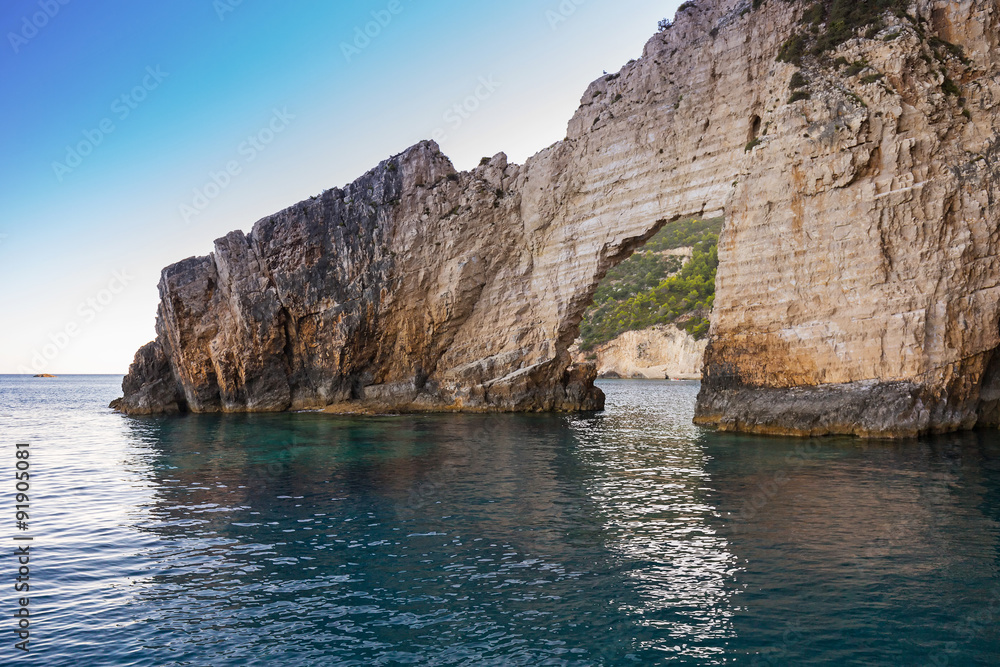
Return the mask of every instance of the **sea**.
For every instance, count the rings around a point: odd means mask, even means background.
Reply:
[[[306,413],[129,418],[106,407],[120,392],[121,376],[0,377],[0,665],[81,666],[412,665],[1000,665],[1000,431],[984,430],[905,441],[871,441],[843,437],[795,439],[721,433],[691,424],[698,382],[600,380],[608,399],[605,411],[585,414],[466,414],[357,417]]]

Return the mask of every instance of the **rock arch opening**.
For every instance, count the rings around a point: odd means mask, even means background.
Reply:
[[[669,222],[659,221],[646,238],[637,241],[613,259],[613,263],[599,280],[583,313],[573,350],[574,362],[596,362],[599,376],[669,379],[696,379],[700,376],[715,288],[715,274],[718,264],[718,241],[723,221],[721,217],[687,217]]]

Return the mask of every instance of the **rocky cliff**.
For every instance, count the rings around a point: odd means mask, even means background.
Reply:
[[[640,59],[589,86],[563,140],[516,166],[499,154],[473,171],[457,173],[433,143],[421,144],[383,163],[354,183],[259,221],[248,235],[236,232],[218,241],[213,255],[186,260],[163,271],[156,340],[139,350],[116,406],[125,412],[282,410],[291,408],[552,410],[601,407],[593,368],[572,365],[568,349],[601,276],[664,225],[685,216],[726,212],[713,322],[697,419],[726,428],[769,432],[898,435],[1000,422],[998,295],[996,187],[998,73],[996,0],[921,1],[824,53],[812,54],[802,30],[837,23],[822,4],[701,0],[648,42]]]
[[[161,278],[156,340],[140,350],[124,383],[125,397],[113,406],[132,414],[187,411],[277,411],[291,409],[413,410],[452,409],[548,410],[601,408],[603,396],[593,385],[593,368],[571,367],[566,344],[558,344],[566,329],[567,303],[546,296],[559,290],[559,277],[575,273],[543,244],[544,233],[530,239],[524,227],[537,221],[523,214],[521,188],[539,189],[543,199],[546,190],[499,154],[472,173],[457,173],[434,143],[422,143],[387,161],[346,188],[332,190],[258,222],[250,234],[234,232],[216,242],[214,253],[167,267]],[[607,234],[608,249],[589,259],[594,272],[638,241]]]
[[[612,340],[597,346],[589,353],[579,352],[573,357],[580,365],[592,358],[596,366],[598,377],[627,378],[692,380],[701,378],[704,352],[707,340],[697,340],[687,333],[673,325],[659,325],[647,329],[624,332]]]
[[[1000,319],[997,147],[1000,93],[997,2],[918,2],[866,32],[867,38],[850,39],[822,59],[808,55],[800,60],[811,98],[791,104],[763,102],[758,108],[763,131],[741,167],[737,185],[726,205],[726,224],[720,242],[716,300],[697,421],[735,430],[793,434],[850,433],[867,436],[904,436],[998,423]],[[795,15],[802,7],[774,8]],[[776,64],[775,73],[793,65]]]

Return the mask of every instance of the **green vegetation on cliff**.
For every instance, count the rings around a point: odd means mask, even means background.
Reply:
[[[909,13],[911,0],[816,0],[802,3],[805,9],[800,18],[798,31],[781,44],[776,60],[802,66],[807,57],[817,58],[813,64],[847,66],[846,75],[852,78],[869,67],[865,59],[850,63],[842,56],[831,61],[831,54],[846,41],[858,37],[870,40],[893,41],[901,36],[907,23],[924,44],[925,51],[921,55],[934,72],[934,58],[941,65],[942,89],[949,97],[962,98],[962,88],[951,78],[952,68],[968,67],[971,63],[960,46],[928,33],[932,28],[925,18],[918,18]],[[788,103],[811,98],[806,77],[797,74],[790,86],[792,92]],[[884,78],[880,72],[873,72],[860,79],[862,84],[871,84]],[[888,30],[892,15],[901,20],[894,23],[892,30]],[[963,108],[963,115],[970,119],[971,114],[967,108]],[[754,7],[760,6],[764,0],[754,0]]]
[[[926,42],[938,60],[944,62],[949,54],[965,64],[969,64],[960,46],[947,42],[936,36],[928,36],[926,32],[930,27],[923,18],[918,18],[909,13],[911,0],[816,0],[809,3],[800,20],[801,30],[783,42],[776,60],[801,65],[804,56],[809,55],[823,58],[843,43],[854,37],[873,39],[887,26],[886,18],[891,15],[909,21],[922,41]],[[882,41],[891,41],[899,37],[901,33],[898,29],[883,36]],[[762,4],[755,1],[755,6]]]
[[[888,12],[904,18],[910,0],[817,0],[808,7],[802,17],[802,23],[806,30],[794,35],[783,44],[778,55],[778,61],[800,64],[806,52],[816,56],[822,56],[849,39],[858,35],[860,30],[867,28],[866,37],[871,38],[884,27],[884,17]]]
[[[640,330],[659,324],[673,323],[699,339],[708,333],[708,319],[714,299],[716,269],[718,265],[717,247],[722,218],[706,220],[687,220],[669,224],[632,256],[610,271],[601,283],[580,327],[583,350],[588,350],[629,330]],[[681,267],[682,258],[665,254],[670,249],[693,247],[693,257]]]

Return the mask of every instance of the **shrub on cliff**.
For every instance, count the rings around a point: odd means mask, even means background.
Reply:
[[[807,51],[816,56],[825,54],[856,35],[861,30],[867,27],[866,36],[870,39],[885,26],[884,17],[887,12],[905,17],[910,0],[819,0],[806,9],[801,20],[804,31],[789,38],[781,47],[777,57],[779,61],[800,64]]]
[[[593,304],[588,310],[581,325],[582,349],[588,350],[629,330],[640,330],[659,324],[673,323],[697,338],[703,338],[708,332],[708,317],[714,301],[715,274],[718,265],[717,246],[722,218],[708,220],[689,220],[672,223],[656,235],[634,255],[610,271],[597,290]],[[693,248],[691,259],[681,267],[681,260],[677,257],[660,254],[667,250],[685,247]]]

